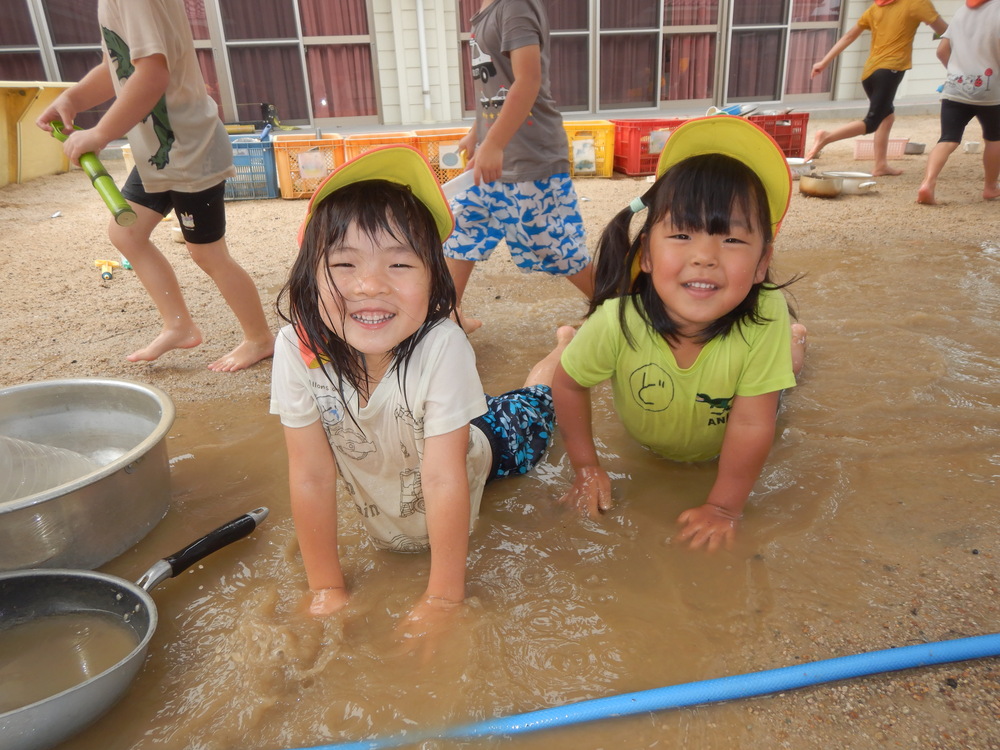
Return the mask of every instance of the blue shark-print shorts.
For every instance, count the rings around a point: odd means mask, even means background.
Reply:
[[[493,453],[493,467],[487,482],[499,478],[526,473],[540,461],[551,442],[555,418],[551,388],[545,385],[535,385],[511,391],[495,397],[487,396],[487,413],[472,420],[471,424],[481,430],[490,442]]]
[[[478,261],[487,260],[501,240],[506,240],[512,259],[519,268],[529,271],[540,271],[555,275],[573,275],[584,270],[591,260],[586,247],[584,227],[572,181],[568,174],[561,173],[542,180],[512,183],[498,181],[473,187],[457,195],[450,205],[455,218],[455,230],[444,245],[445,256],[459,260]]]

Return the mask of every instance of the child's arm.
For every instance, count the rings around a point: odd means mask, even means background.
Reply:
[[[541,87],[541,54],[539,45],[530,45],[510,51],[514,79],[505,99],[499,115],[490,127],[482,143],[475,149],[472,163],[476,184],[497,181],[501,176],[503,165],[503,151],[531,112]]]
[[[93,128],[77,131],[69,136],[64,145],[64,151],[73,164],[77,164],[81,154],[89,152],[98,153],[106,147],[110,141],[124,137],[130,129],[150,114],[167,89],[170,75],[165,56],[160,53],[133,60],[135,71],[122,86],[114,102],[105,114]],[[110,70],[107,77],[110,83]]]
[[[101,63],[94,67],[78,82],[58,95],[36,120],[36,125],[43,130],[51,131],[50,123],[54,120],[58,120],[64,124],[64,131],[68,132],[78,113],[87,110],[111,99],[115,94],[110,70],[105,56]]]
[[[860,37],[864,30],[861,26],[855,25],[843,34],[823,58],[812,66],[811,73],[812,79],[817,76],[831,64],[836,57],[855,41]]]
[[[559,430],[575,473],[574,481],[570,491],[561,498],[560,502],[595,517],[611,508],[611,488],[609,475],[600,465],[593,437],[590,389],[579,385],[559,364],[555,371],[552,388]]]
[[[336,463],[321,422],[317,421],[303,428],[284,427],[284,432],[288,456],[291,509],[308,582],[313,597],[310,607],[310,614],[325,615],[338,611],[346,605],[348,596],[339,559],[337,533]]]
[[[449,611],[453,610],[465,599],[465,581],[471,516],[469,483],[466,466],[470,426],[465,426],[451,432],[426,439],[421,464],[421,484],[425,507],[431,558],[430,573],[425,593],[406,617],[407,626],[417,625],[417,632],[426,632]]]
[[[678,518],[683,527],[678,537],[680,541],[690,541],[691,549],[705,546],[711,552],[723,545],[729,546],[735,538],[736,523],[740,518],[746,501],[759,477],[770,450],[774,437],[779,391],[750,397],[736,396],[727,422],[720,455],[717,478],[704,505],[683,512]]]

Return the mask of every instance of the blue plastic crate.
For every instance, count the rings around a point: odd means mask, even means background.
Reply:
[[[268,139],[260,140],[259,136],[243,135],[230,135],[236,175],[225,182],[225,200],[273,199],[278,197],[278,183],[272,143]]]

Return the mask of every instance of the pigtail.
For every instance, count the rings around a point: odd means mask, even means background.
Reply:
[[[636,294],[639,289],[637,283],[643,275],[639,267],[641,257],[643,236],[649,232],[651,226],[662,217],[665,210],[659,197],[659,180],[640,197],[633,199],[627,207],[618,213],[604,229],[599,239],[595,264],[595,291],[587,315],[591,315],[604,302],[610,299]],[[643,224],[633,237],[631,229],[632,218],[638,214],[644,217]]]

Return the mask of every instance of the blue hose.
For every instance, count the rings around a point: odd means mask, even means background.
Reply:
[[[1000,633],[890,649],[823,660],[806,664],[664,687],[602,698],[495,719],[437,732],[423,732],[343,744],[321,745],[297,750],[379,750],[398,747],[433,738],[463,738],[513,735],[598,720],[757,696],[829,682],[906,669],[1000,655]]]

